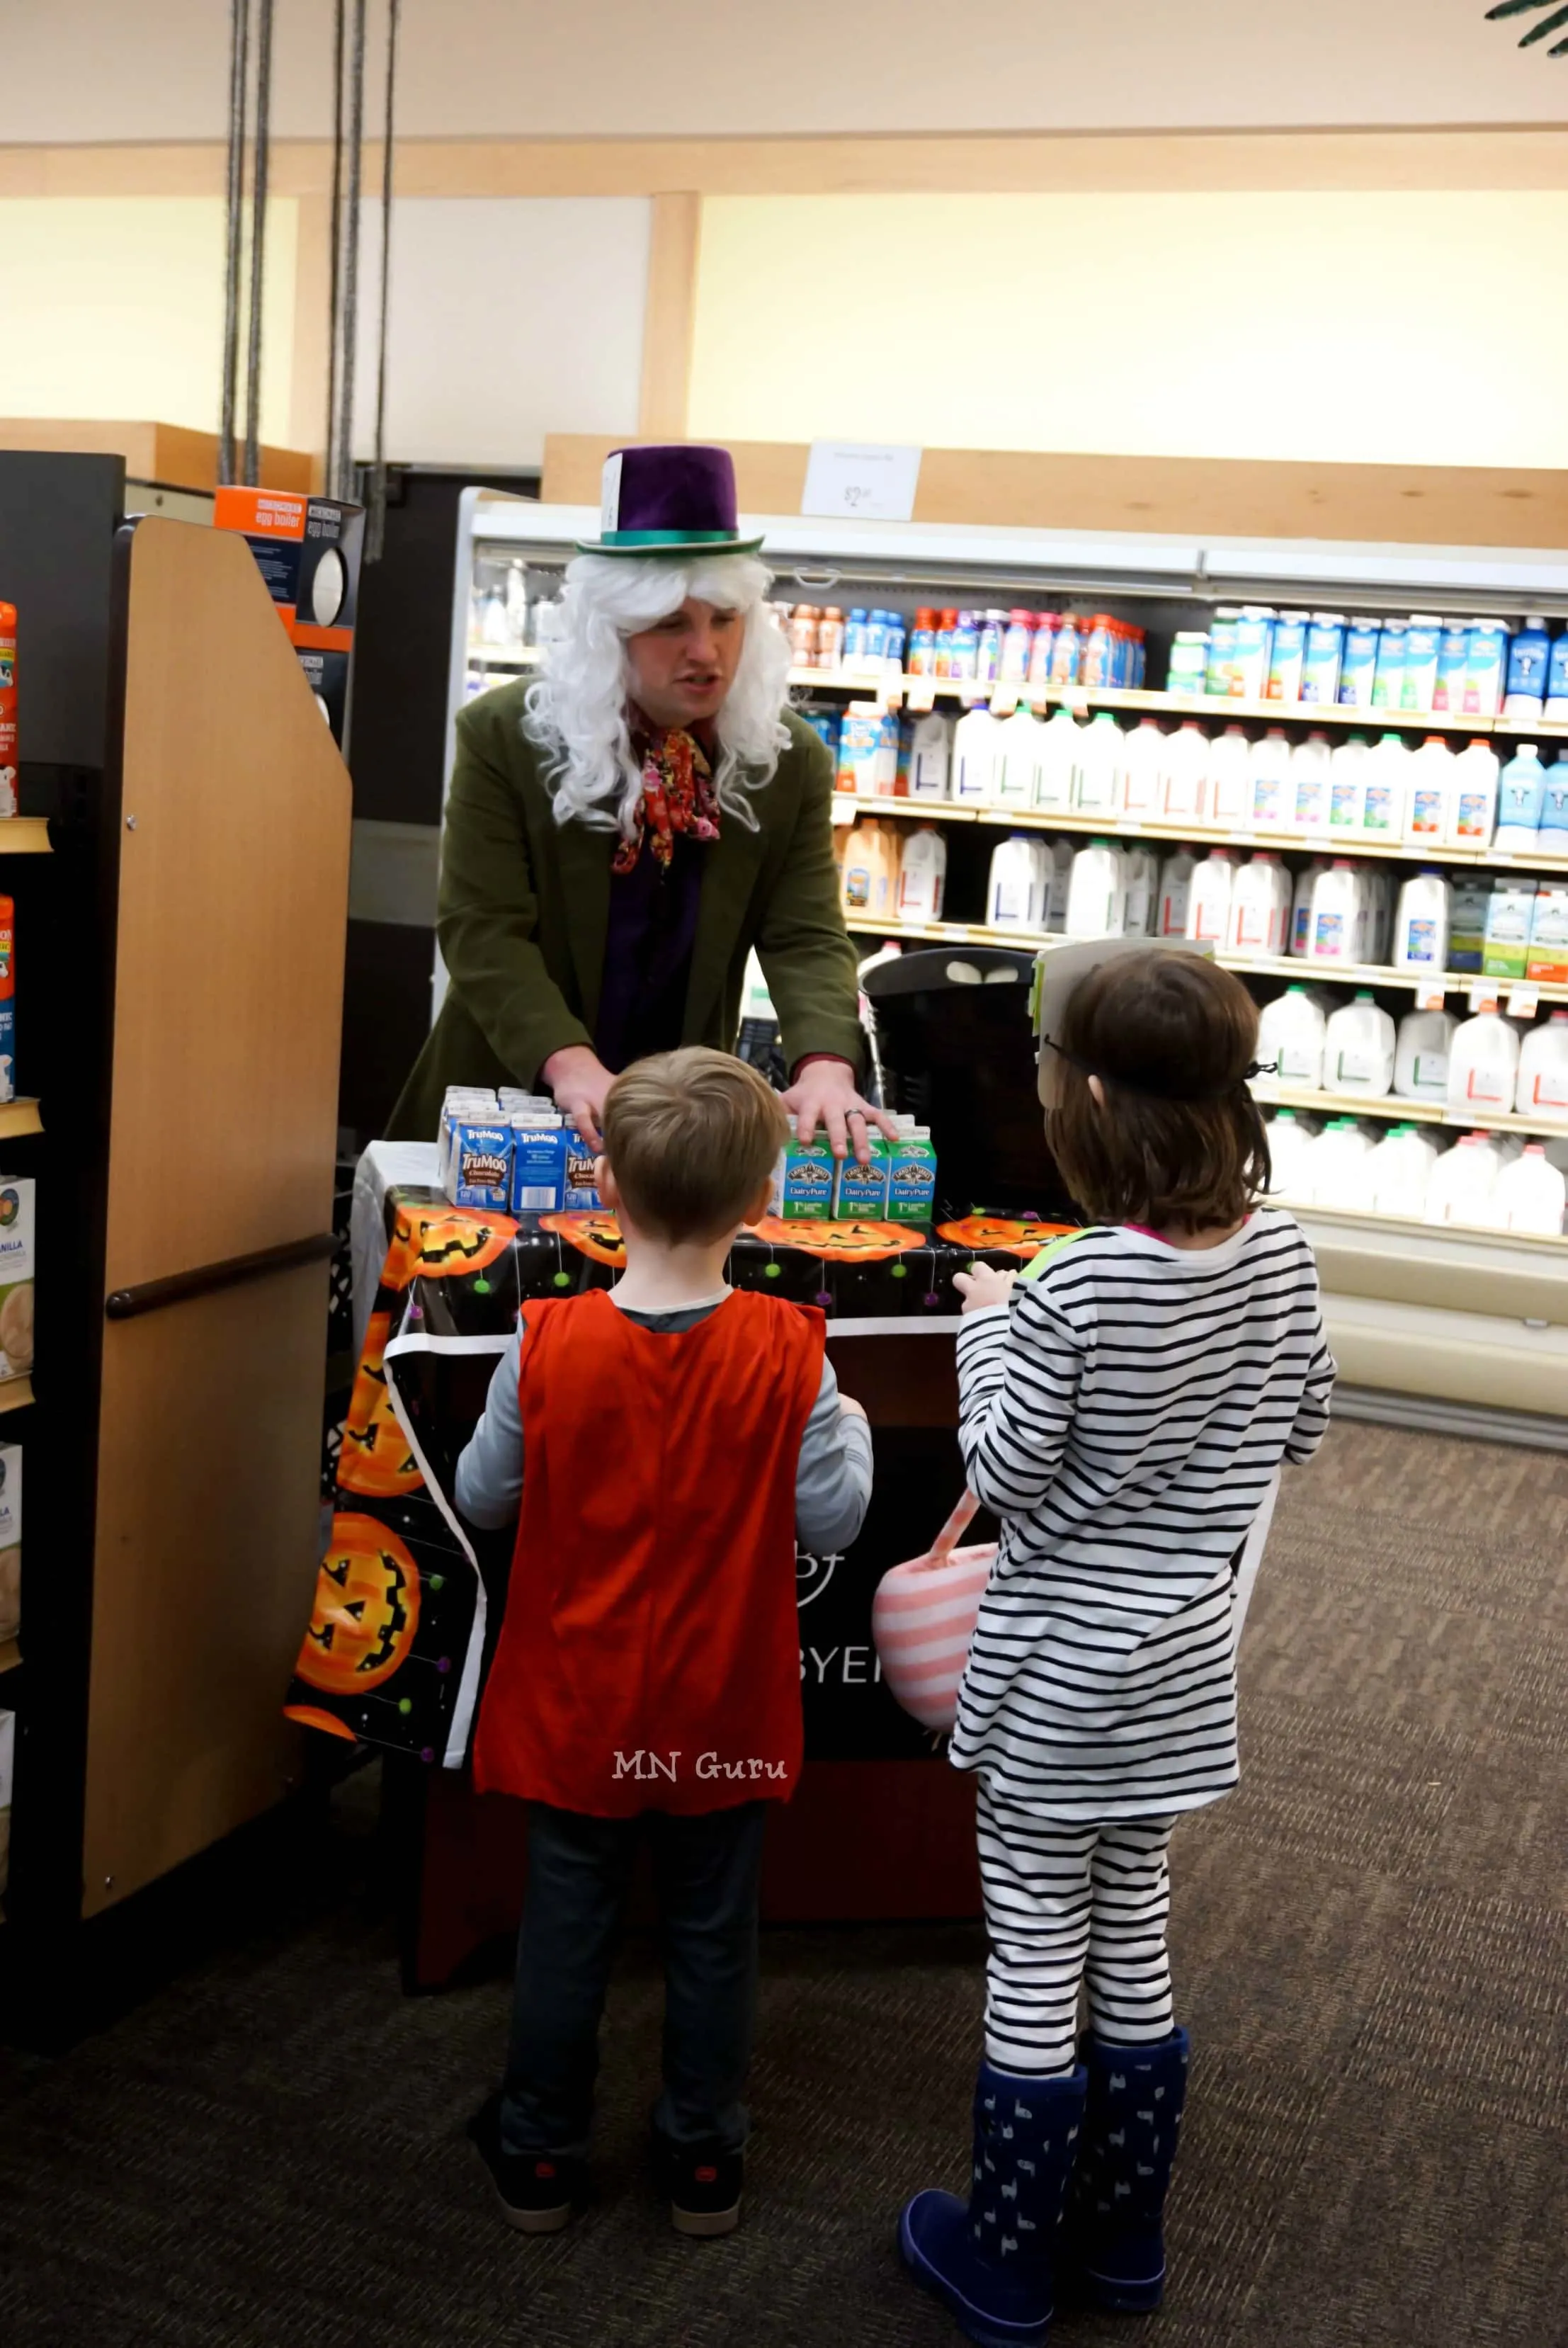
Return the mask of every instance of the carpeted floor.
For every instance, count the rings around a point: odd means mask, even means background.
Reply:
[[[1065,2317],[1061,2343],[1148,2339],[1164,2348],[1551,2347],[1568,2329],[1568,1461],[1347,1425],[1288,1487],[1246,1633],[1242,1792],[1179,1829],[1174,1854],[1179,2004],[1195,2045],[1190,2116],[1169,2215],[1172,2278],[1166,2311],[1144,2326]],[[0,2338],[11,2348],[934,2348],[958,2336],[900,2271],[892,2232],[901,2197],[922,2182],[962,2183],[980,1994],[981,1939],[969,1930],[789,1931],[769,1935],[752,2103],[756,2125],[745,2229],[727,2243],[680,2242],[643,2179],[642,2131],[655,2082],[658,1994],[646,1945],[629,1949],[606,2029],[597,2206],[565,2236],[529,2245],[501,2224],[460,2128],[498,2060],[508,1995],[502,1978],[420,2002],[399,1997],[389,1929],[353,1815],[364,1786],[340,1799],[335,1838],[263,1919],[240,1910],[228,1942],[58,2063],[0,2056]]]

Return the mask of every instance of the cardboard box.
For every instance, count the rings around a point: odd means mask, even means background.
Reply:
[[[0,1380],[31,1374],[34,1359],[34,1305],[36,1181],[0,1178]]]
[[[21,1625],[22,1456],[20,1445],[0,1445],[0,1643],[19,1636]]]
[[[302,668],[340,747],[344,744],[365,520],[362,508],[335,500],[266,489],[229,486],[215,492],[214,525],[244,535],[294,648]]]

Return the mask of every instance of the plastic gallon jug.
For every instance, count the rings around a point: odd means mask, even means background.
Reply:
[[[1209,740],[1196,722],[1189,719],[1164,740],[1164,756],[1160,780],[1160,815],[1163,820],[1184,823],[1203,821],[1206,818],[1209,751]]]
[[[1568,1010],[1555,1009],[1545,1022],[1530,1029],[1522,1043],[1514,1106],[1520,1115],[1539,1116],[1545,1123],[1568,1123]]]
[[[1038,742],[1035,804],[1037,808],[1066,814],[1072,807],[1081,728],[1069,710],[1059,707],[1046,724]]]
[[[1043,843],[1026,835],[1014,833],[997,846],[991,860],[987,901],[987,920],[993,926],[1043,929],[1049,883],[1049,853]]]
[[[1381,839],[1392,844],[1405,839],[1411,754],[1399,734],[1387,733],[1371,747],[1365,774],[1363,828],[1368,839]]]
[[[1024,701],[1006,720],[998,721],[996,730],[996,755],[992,772],[991,804],[1030,810],[1036,804],[1037,770],[1045,728]]]
[[[1093,840],[1074,857],[1068,901],[1066,928],[1070,938],[1092,938],[1122,934],[1127,881],[1120,855],[1109,840]]]
[[[1312,900],[1318,878],[1328,869],[1322,860],[1315,859],[1302,870],[1296,879],[1292,910],[1289,952],[1292,956],[1305,958],[1310,953],[1312,931]]]
[[[1447,1101],[1451,1042],[1459,1023],[1455,1017],[1439,1009],[1408,1014],[1399,1023],[1397,1038],[1393,1090],[1401,1097],[1435,1103]]]
[[[1361,957],[1365,963],[1383,964],[1389,956],[1393,934],[1395,906],[1395,888],[1391,874],[1381,866],[1364,870],[1361,876],[1366,916]]]
[[[1489,742],[1477,738],[1471,740],[1455,760],[1449,844],[1484,848],[1491,843],[1496,817],[1500,776],[1500,759],[1496,751]]]
[[[1431,1173],[1439,1154],[1436,1143],[1414,1125],[1402,1125],[1389,1128],[1371,1151],[1366,1165],[1367,1203],[1372,1212],[1418,1221],[1423,1216]]]
[[[1232,895],[1235,879],[1234,859],[1229,849],[1215,848],[1197,865],[1191,880],[1185,934],[1191,942],[1208,943],[1218,950],[1224,947],[1228,932]]]
[[[1196,866],[1195,850],[1183,846],[1162,862],[1160,872],[1153,935],[1163,938],[1185,938],[1191,881]]]
[[[1117,814],[1123,764],[1124,738],[1121,728],[1109,712],[1099,712],[1079,734],[1074,803],[1080,813],[1106,818]]]
[[[1542,614],[1527,614],[1521,629],[1512,638],[1508,655],[1503,716],[1519,722],[1534,723],[1542,716],[1551,657],[1551,643],[1548,623]]]
[[[1123,933],[1131,936],[1153,935],[1158,900],[1159,872],[1155,856],[1146,848],[1133,847],[1121,850],[1125,894]]]
[[[1568,752],[1559,751],[1556,760],[1546,768],[1539,847],[1540,852],[1568,862]]]
[[[1160,780],[1164,760],[1164,735],[1152,719],[1144,719],[1126,736],[1122,752],[1122,810],[1127,817],[1155,818],[1160,802]]]
[[[1293,900],[1292,881],[1276,853],[1259,850],[1236,872],[1232,891],[1225,949],[1234,954],[1278,956],[1284,953]]]
[[[1251,825],[1250,744],[1243,729],[1238,725],[1229,725],[1211,745],[1209,757],[1209,819],[1216,829],[1232,831],[1247,829]]]
[[[1530,853],[1537,850],[1546,788],[1546,775],[1535,743],[1522,742],[1501,770],[1499,778],[1495,845],[1500,851]]]
[[[1269,1195],[1287,1200],[1303,1200],[1308,1192],[1311,1149],[1315,1138],[1312,1128],[1291,1109],[1280,1109],[1264,1126],[1269,1146],[1272,1175]]]
[[[944,800],[949,798],[953,748],[953,723],[949,718],[934,711],[915,721],[911,740],[909,769],[909,795],[913,799]]]
[[[1456,759],[1446,740],[1438,735],[1426,737],[1409,760],[1409,786],[1404,837],[1410,845],[1439,847],[1451,836]]]
[[[1548,673],[1547,695],[1543,714],[1547,719],[1557,723],[1568,719],[1568,631],[1554,639],[1552,648]]]
[[[1291,812],[1288,819],[1292,830],[1308,839],[1319,839],[1327,833],[1330,806],[1331,748],[1326,736],[1315,731],[1295,745],[1291,754],[1290,771]]]
[[[905,840],[902,856],[897,895],[898,919],[913,922],[936,922],[942,919],[948,851],[944,839],[934,826],[922,825]]]
[[[1280,727],[1270,727],[1257,743],[1253,744],[1249,757],[1250,788],[1249,823],[1257,830],[1280,832],[1289,830],[1293,802],[1291,792],[1291,744]]]
[[[1527,1143],[1518,1159],[1500,1170],[1490,1202],[1491,1220],[1501,1229],[1537,1236],[1561,1236],[1568,1189],[1563,1174],[1549,1161],[1541,1143]]]
[[[1361,833],[1364,827],[1366,775],[1368,745],[1361,736],[1349,736],[1334,747],[1330,759],[1328,829],[1330,838],[1350,845]]]
[[[1065,932],[1068,901],[1073,860],[1078,850],[1078,842],[1070,838],[1059,837],[1050,844],[1047,853],[1048,870],[1046,927],[1055,932]]]
[[[1453,1147],[1440,1154],[1429,1179],[1423,1219],[1429,1224],[1460,1223],[1482,1226],[1490,1222],[1492,1194],[1501,1167],[1499,1153],[1484,1134],[1464,1134]]]
[[[1380,1009],[1370,992],[1359,992],[1351,1003],[1336,1011],[1326,1022],[1324,1074],[1325,1089],[1383,1097],[1388,1094],[1394,1076],[1397,1034],[1391,1015]]]
[[[1000,750],[1001,725],[985,706],[976,705],[957,721],[954,739],[954,798],[962,803],[990,803],[995,787],[995,771]]]
[[[1345,860],[1336,860],[1326,870],[1319,872],[1312,891],[1310,920],[1310,957],[1315,963],[1354,964],[1357,958],[1358,929],[1363,920],[1363,896],[1356,867]]]
[[[1311,1202],[1317,1207],[1349,1212],[1365,1210],[1367,1203],[1367,1169],[1373,1144],[1367,1129],[1352,1117],[1333,1118],[1313,1145],[1309,1164]]]
[[[1404,882],[1400,890],[1396,914],[1393,957],[1395,968],[1439,974],[1447,969],[1450,897],[1449,883],[1439,871],[1425,869]]]
[[[900,860],[898,836],[890,829],[869,818],[855,823],[847,839],[842,872],[842,901],[847,915],[865,919],[892,918],[895,909]]]
[[[1482,1119],[1490,1113],[1511,1114],[1517,1094],[1522,1046],[1516,1029],[1492,1007],[1460,1023],[1450,1045],[1448,1095],[1449,1106]]]
[[[1277,1064],[1274,1081],[1283,1087],[1318,1090],[1323,1088],[1326,1033],[1325,1012],[1305,986],[1295,983],[1264,1007],[1260,1017],[1258,1056],[1260,1062]]]

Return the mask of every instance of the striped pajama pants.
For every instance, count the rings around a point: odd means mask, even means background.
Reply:
[[[987,1971],[985,2053],[992,2065],[1011,2074],[1050,2075],[1076,2066],[1079,1991],[1087,1974],[1089,2018],[1097,2035],[1116,2044],[1147,2044],[1168,2037],[1174,2023],[1166,1932],[1170,1901],[1168,1849],[1175,1820],[1171,1818],[1078,1825],[1044,1818],[995,1796],[982,1776],[977,1787],[978,1851],[990,1953]]]

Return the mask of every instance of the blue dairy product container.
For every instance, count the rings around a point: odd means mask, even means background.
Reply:
[[[455,1205],[487,1209],[505,1213],[510,1206],[512,1137],[510,1124],[468,1122],[459,1117],[452,1125],[447,1194]]]
[[[1205,686],[1207,694],[1229,696],[1232,689],[1239,613],[1233,609],[1221,608],[1216,611],[1211,626]]]
[[[1464,623],[1449,623],[1442,627],[1432,705],[1433,712],[1456,716],[1463,713],[1465,685],[1469,657],[1469,629]]]
[[[1548,675],[1551,659],[1551,642],[1544,618],[1532,614],[1514,636],[1509,650],[1503,714],[1507,716],[1529,721],[1542,716],[1548,685]]]
[[[839,719],[836,713],[807,709],[801,709],[797,713],[836,756],[839,738]]]
[[[891,613],[887,616],[887,627],[885,657],[890,666],[903,669],[908,631],[901,614]]]
[[[907,665],[910,675],[934,675],[936,635],[934,630],[917,626],[910,633],[907,651]]]
[[[978,629],[975,674],[978,681],[995,682],[1000,676],[1004,626],[995,614],[987,613]]]
[[[1314,613],[1306,633],[1299,696],[1302,703],[1331,707],[1336,702],[1345,637],[1345,623],[1336,613]]]
[[[1397,711],[1400,707],[1408,627],[1406,623],[1390,620],[1384,623],[1380,633],[1372,693],[1372,707]]]
[[[1264,700],[1271,666],[1275,615],[1271,607],[1243,607],[1237,623],[1231,695],[1254,701]]]
[[[1538,745],[1522,742],[1501,770],[1498,786],[1497,827],[1493,844],[1498,850],[1526,853],[1534,850],[1542,821],[1546,786],[1546,771],[1541,764]]]
[[[1408,713],[1427,714],[1433,706],[1443,623],[1433,615],[1412,614],[1407,631],[1398,703],[1389,705]]]
[[[887,633],[885,613],[873,609],[867,613],[864,630],[864,656],[868,663],[880,662],[885,658]]]
[[[1308,616],[1305,613],[1281,612],[1274,624],[1265,694],[1268,700],[1293,705],[1302,697],[1301,684],[1308,629]]]
[[[564,1203],[565,1172],[565,1133],[560,1121],[531,1120],[521,1114],[513,1116],[511,1179],[509,1210],[512,1214],[560,1211]]]
[[[1553,641],[1548,669],[1547,697],[1544,713],[1547,717],[1560,721],[1568,717],[1568,631]]]
[[[1540,822],[1541,846],[1543,852],[1563,853],[1568,840],[1568,750],[1560,750],[1553,766],[1545,770]]]
[[[1501,623],[1481,619],[1471,622],[1469,633],[1469,650],[1464,696],[1464,715],[1495,716],[1501,709],[1507,655],[1508,632]]]
[[[1342,653],[1337,695],[1338,705],[1363,708],[1371,707],[1381,628],[1376,619],[1352,619],[1346,626]]]
[[[603,1203],[595,1183],[597,1152],[591,1148],[576,1128],[566,1127],[563,1130],[562,1207],[568,1210],[599,1210]]]
[[[952,633],[949,675],[955,679],[974,679],[976,675],[978,652],[978,633],[974,612],[960,612],[957,623]]]
[[[867,612],[862,606],[849,610],[845,625],[842,651],[844,664],[862,663],[866,660]]]

